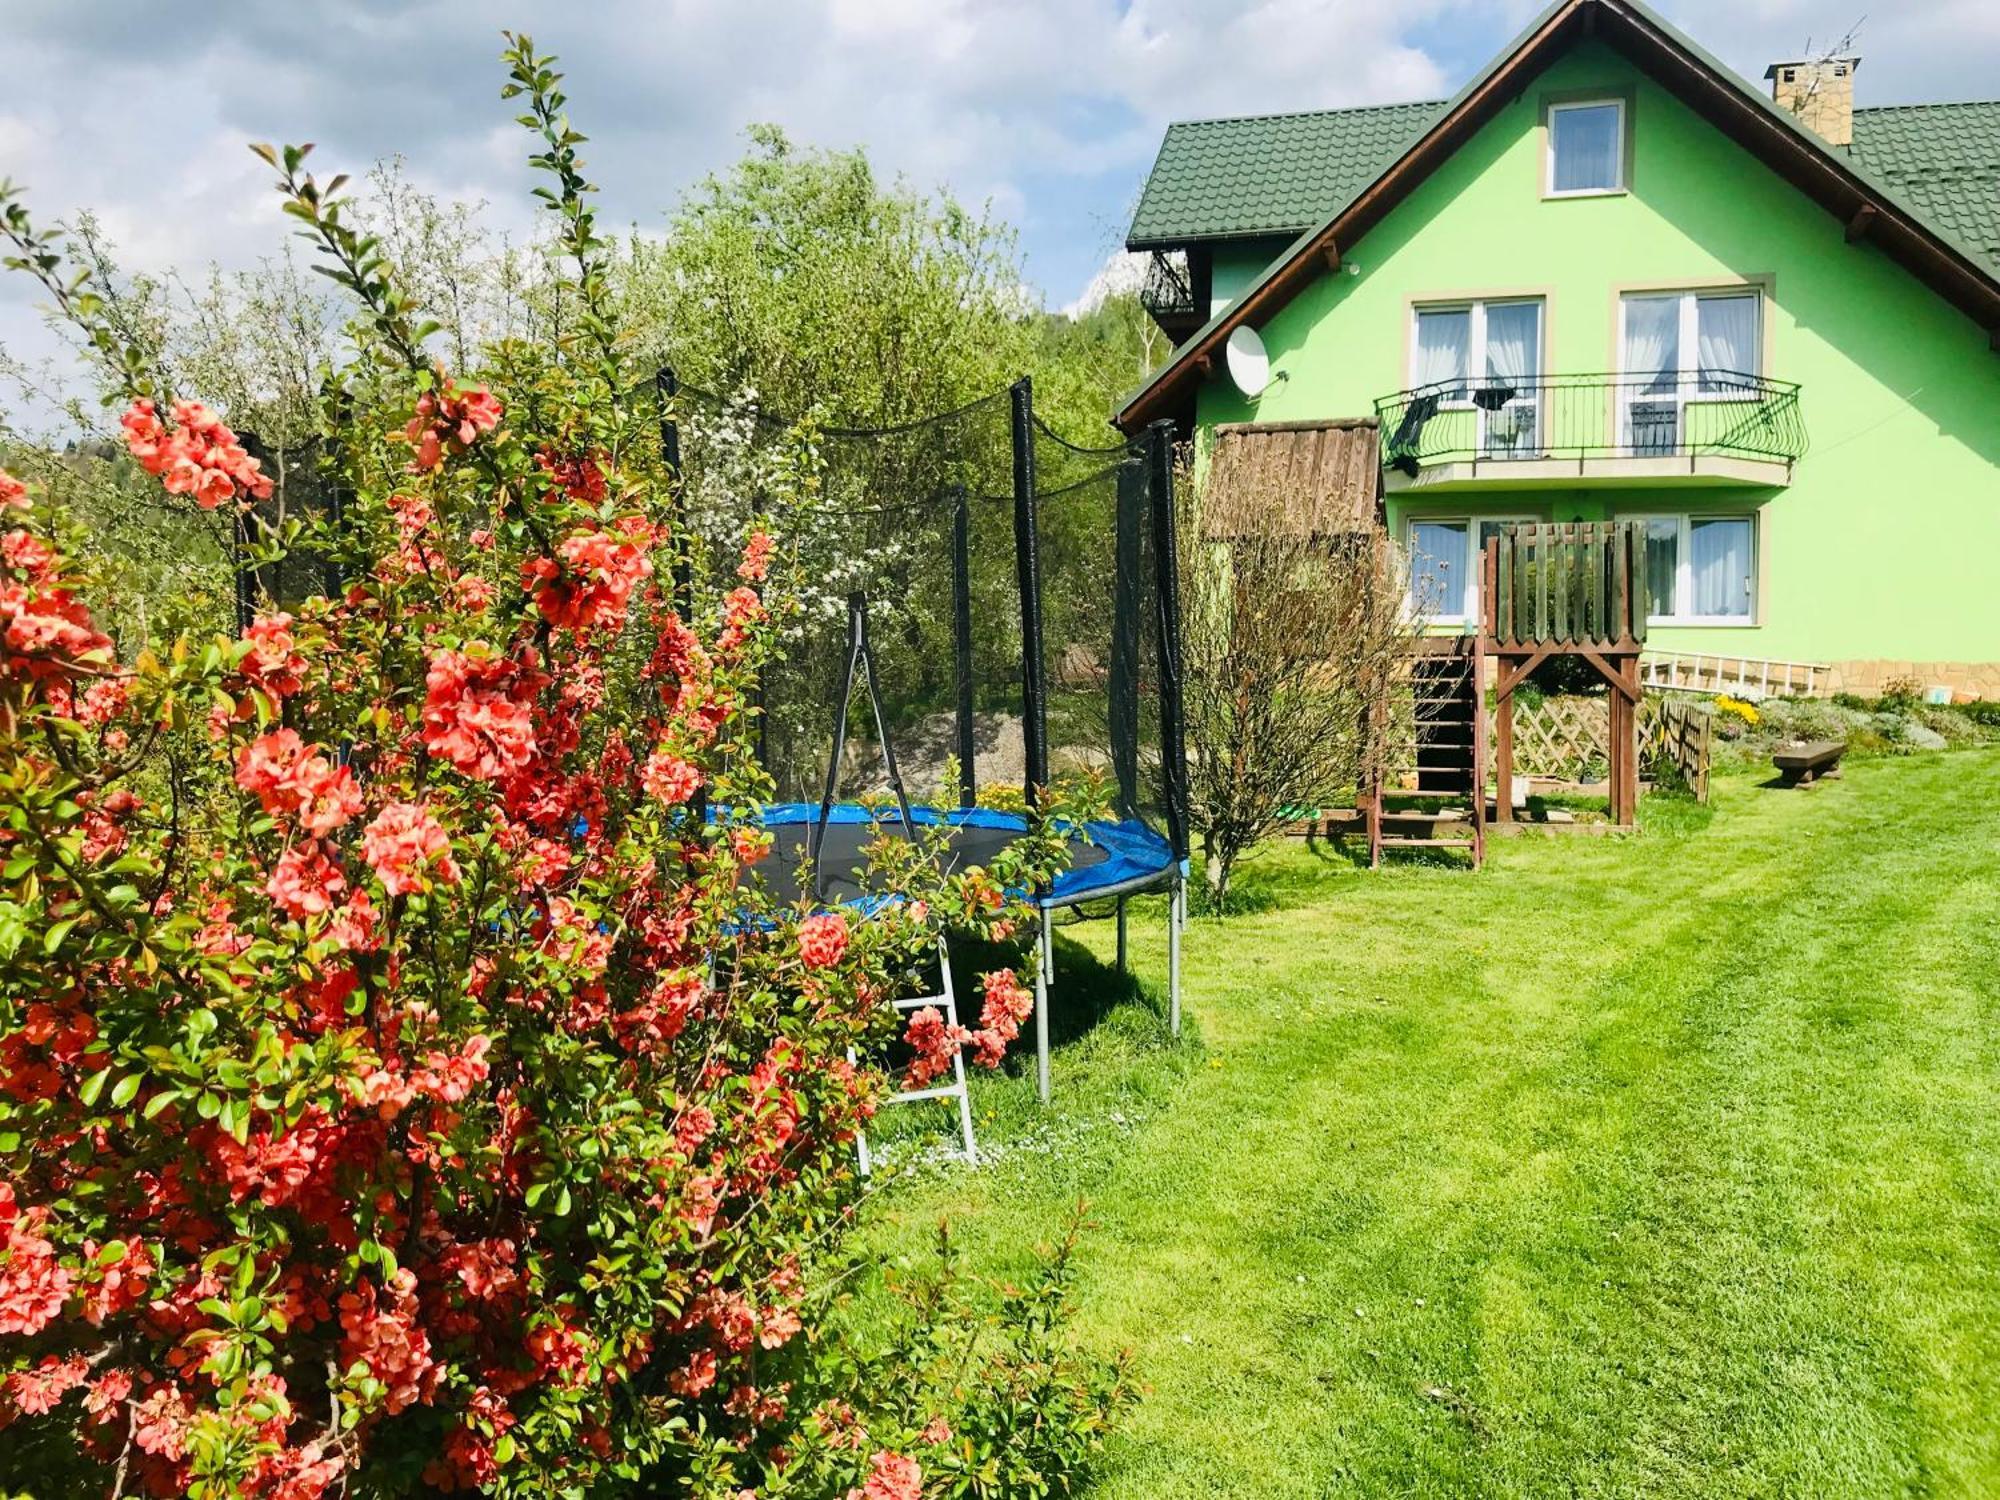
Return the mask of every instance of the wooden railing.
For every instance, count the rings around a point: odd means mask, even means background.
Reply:
[[[1830,697],[1834,689],[1834,671],[1828,664],[1705,653],[1648,650],[1641,657],[1642,683],[1649,689],[1687,692],[1714,696],[1725,695],[1752,700],[1768,697]]]
[[[1547,646],[1567,651],[1631,652],[1646,638],[1645,538],[1639,522],[1507,523],[1487,544],[1482,605],[1484,636],[1500,650]]]

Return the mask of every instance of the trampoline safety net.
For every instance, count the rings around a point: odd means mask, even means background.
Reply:
[[[954,411],[900,427],[849,429],[788,423],[746,405],[680,387],[668,409],[661,437],[679,455],[688,523],[718,561],[736,556],[745,493],[785,497],[767,507],[780,537],[781,582],[800,600],[763,684],[758,750],[781,802],[817,803],[825,787],[847,675],[851,599],[862,597],[875,675],[897,772],[912,801],[948,808],[1019,810],[1032,789],[1078,773],[1101,778],[1113,821],[1143,824],[1166,841],[1176,864],[1187,856],[1175,603],[1171,433],[1164,424],[1132,442],[1097,448],[1073,442],[1036,417],[1029,380]],[[834,793],[850,804],[894,801],[866,682],[854,684]],[[798,433],[807,435],[806,476],[778,471],[799,460]]]

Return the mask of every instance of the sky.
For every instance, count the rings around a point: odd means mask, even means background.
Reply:
[[[276,251],[287,229],[248,141],[314,141],[322,175],[400,153],[419,186],[485,205],[488,223],[517,230],[532,217],[524,133],[500,98],[499,27],[512,26],[559,56],[606,226],[660,228],[681,191],[740,156],[747,124],[774,121],[804,144],[865,147],[881,170],[991,208],[1018,228],[1027,284],[1054,309],[1072,303],[1114,251],[1169,120],[1447,97],[1541,8],[1527,0],[179,0],[167,21],[158,0],[0,0],[9,85],[0,95],[0,176],[26,185],[41,220],[96,211],[131,269],[242,267]],[[1656,8],[1747,77],[1859,27],[1861,104],[2000,97],[2000,4],[1992,0],[1909,0],[1862,20],[1866,0],[1666,0]],[[0,348],[32,359],[51,349],[26,278],[0,275]]]

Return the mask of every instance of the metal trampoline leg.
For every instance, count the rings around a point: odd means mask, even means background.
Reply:
[[[1128,964],[1127,899],[1121,896],[1117,902],[1116,912],[1117,926],[1116,960],[1118,973],[1122,976],[1127,973]]]
[[[1171,897],[1168,916],[1169,960],[1169,994],[1170,1032],[1175,1037],[1179,1037],[1181,1025],[1181,985],[1180,981],[1182,918],[1185,901],[1185,888],[1182,882],[1176,881]]]
[[[1050,925],[1049,913],[1044,909],[1041,914],[1040,951],[1037,956],[1035,1001],[1038,1091],[1041,1100],[1045,1105],[1051,1098],[1049,1009],[1050,999],[1049,975]]]

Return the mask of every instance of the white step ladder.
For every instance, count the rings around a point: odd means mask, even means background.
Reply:
[[[962,1160],[975,1167],[978,1161],[964,1057],[961,1048],[952,1058],[953,1082],[949,1085],[897,1092],[885,1101],[888,1106],[951,1098],[957,1099],[963,1143]],[[900,1015],[933,1005],[940,1007],[946,1026],[956,1028],[959,1024],[949,954],[944,941],[941,937],[937,945],[937,959],[940,976],[940,992],[896,999],[892,1004]],[[865,1132],[857,1132],[859,1170],[864,1177],[871,1175],[873,1160]],[[850,1049],[849,1062],[857,1061]]]

